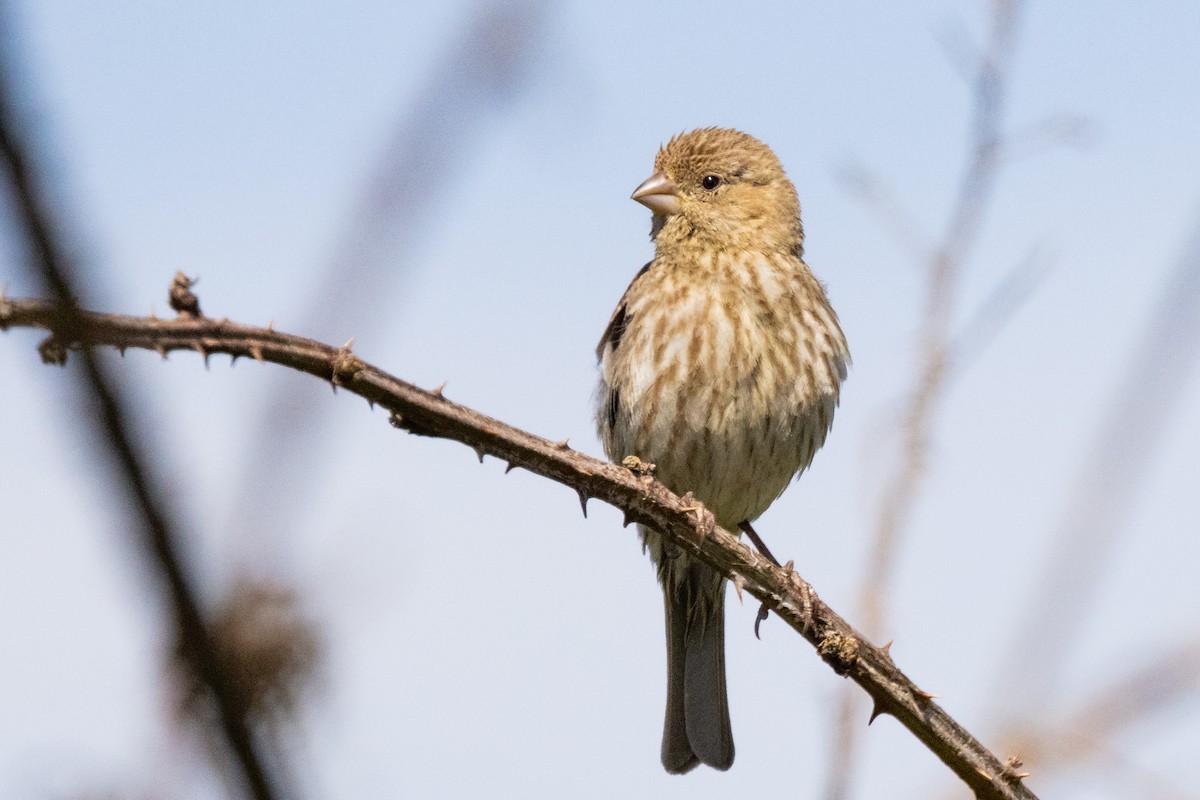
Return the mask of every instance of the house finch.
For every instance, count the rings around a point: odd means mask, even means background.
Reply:
[[[655,476],[676,494],[692,492],[727,530],[755,520],[811,460],[828,433],[850,357],[845,339],[823,288],[802,259],[803,234],[796,192],[773,152],[757,139],[733,129],[705,128],[675,137],[657,153],[654,173],[631,196],[653,212],[651,234],[656,247],[654,259],[637,274],[616,307],[597,349],[602,372],[597,409],[598,429],[608,456],[617,462],[632,454],[657,466]],[[664,590],[668,672],[668,692],[661,757],[668,773],[685,773],[700,763],[723,770],[732,764],[734,753],[726,689],[724,647],[724,577],[645,526],[640,530]]]

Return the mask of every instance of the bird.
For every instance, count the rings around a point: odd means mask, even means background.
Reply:
[[[848,345],[825,289],[803,260],[804,235],[797,193],[774,152],[757,138],[733,129],[709,127],[675,135],[657,151],[653,173],[631,195],[650,210],[654,258],[636,273],[614,310],[595,351],[601,372],[595,407],[598,432],[608,457],[619,464],[630,456],[654,466],[653,476],[674,493],[695,498],[728,531],[748,528],[809,464],[830,430],[850,361]],[[725,675],[724,609],[725,577],[653,530],[640,525],[643,549],[650,554],[663,590],[667,647],[667,700],[660,760],[668,773],[685,774],[700,764],[726,771],[735,760]]]

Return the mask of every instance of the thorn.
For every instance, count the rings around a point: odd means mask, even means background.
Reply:
[[[443,393],[448,381],[444,381],[434,389],[430,391],[431,395],[439,399],[444,399]]]
[[[258,362],[264,362],[263,351],[259,345],[252,345],[248,348],[251,356]]]
[[[479,462],[481,465],[484,461],[485,451],[482,447],[473,447],[474,450],[478,457]]]
[[[126,353],[127,347],[125,344],[118,344],[117,347],[120,357],[124,358]]]
[[[895,640],[890,640],[885,644],[883,645],[881,649],[884,655],[890,659],[890,650]]]
[[[504,474],[506,475],[519,466],[514,462],[508,462],[505,468]],[[481,464],[482,462],[482,456],[481,458]]]
[[[887,712],[883,704],[877,699],[873,699],[873,706],[871,714],[868,721],[868,727],[881,715]]]
[[[375,403],[372,399],[368,398],[366,398],[366,402],[368,403],[369,409],[373,411],[375,407]]]
[[[272,318],[267,324],[265,328],[267,332],[272,333],[274,332],[274,321]]]
[[[569,449],[569,438],[564,439],[554,443],[554,447],[558,449],[563,450]]]
[[[1019,756],[1014,754],[1006,759],[1004,773],[1005,776],[1014,780],[1021,780],[1032,775],[1027,771],[1020,771],[1020,768],[1024,766],[1023,762]]]
[[[917,697],[922,701],[927,702],[939,697],[939,695],[919,689],[917,689],[916,692]]]
[[[346,343],[339,349],[347,354],[349,354],[352,348],[354,342],[354,338],[352,337],[346,341]]]
[[[731,580],[735,590],[739,603],[744,603],[743,591],[745,583],[745,578],[740,575],[735,575]]]
[[[334,386],[345,385],[354,380],[366,366],[351,350],[354,339],[350,339],[337,351],[332,360],[330,380]]]
[[[153,305],[148,315],[148,320],[152,322],[159,321],[155,313]]]
[[[589,497],[583,490],[578,490],[578,494],[583,515],[586,520],[588,514],[587,505]]]
[[[241,354],[235,352],[230,354],[231,361],[230,362],[231,368],[241,356]]]
[[[160,343],[155,343],[155,350],[159,353],[163,360],[167,360],[168,352],[164,346]]]
[[[623,528],[627,528],[633,521],[631,516],[627,511],[623,518]]]
[[[988,773],[981,768],[977,767],[975,771],[986,780],[990,782],[994,780],[993,776]]]
[[[204,346],[201,342],[196,342],[192,347],[202,356],[206,370],[209,368],[209,358],[211,354]]]

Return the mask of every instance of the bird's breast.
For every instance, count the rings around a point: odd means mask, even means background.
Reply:
[[[619,343],[604,352],[600,428],[610,457],[617,461],[631,454],[658,465],[657,477],[676,493],[694,492],[727,527],[758,516],[785,487],[792,476],[808,464],[827,431],[844,367],[833,335],[825,329],[837,326],[821,289],[800,261],[759,255],[721,266],[717,258],[694,269],[662,270],[655,264],[625,298],[623,329]]]

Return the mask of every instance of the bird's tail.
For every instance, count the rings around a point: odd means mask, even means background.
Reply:
[[[668,772],[678,774],[689,771],[700,762],[723,771],[728,769],[734,761],[734,748],[729,714],[725,674],[724,633],[724,583],[704,564],[693,563],[685,567],[682,581],[664,581],[665,612],[668,664],[668,694],[661,754],[662,763]]]

